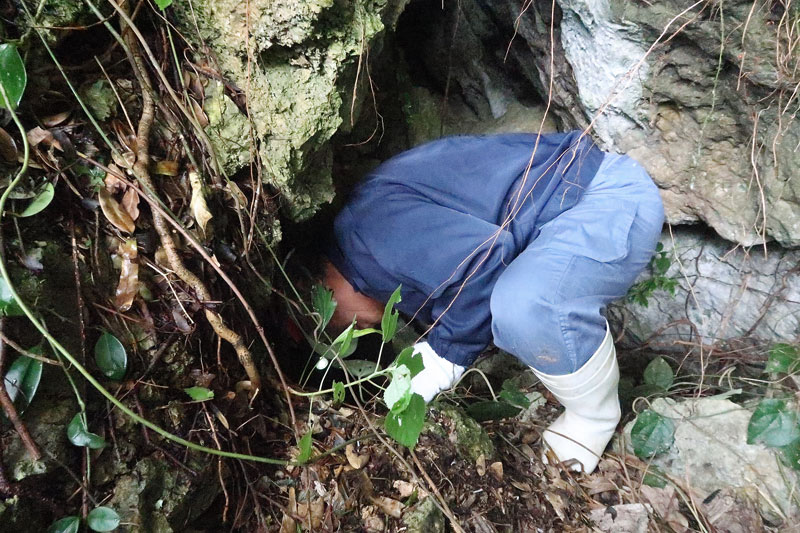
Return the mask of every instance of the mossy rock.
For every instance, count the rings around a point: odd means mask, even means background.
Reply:
[[[405,512],[402,521],[406,528],[406,533],[443,533],[445,526],[444,516],[440,509],[435,505],[432,497],[427,497]]]
[[[441,415],[446,419],[445,423],[449,425],[448,432],[458,451],[464,458],[474,462],[482,455],[487,459],[494,455],[494,445],[483,427],[459,408],[454,406],[446,406],[440,408]]]

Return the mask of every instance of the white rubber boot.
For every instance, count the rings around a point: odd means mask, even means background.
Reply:
[[[605,337],[600,346],[588,361],[576,372],[565,375],[548,375],[534,370],[535,374],[566,409],[545,431],[543,437],[546,444],[562,463],[574,459],[581,463],[570,466],[572,470],[590,473],[595,469],[620,420],[621,413],[618,395],[619,369],[612,337],[607,325]]]

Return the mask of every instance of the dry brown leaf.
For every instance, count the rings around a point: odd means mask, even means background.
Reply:
[[[715,530],[721,533],[762,533],[766,530],[763,521],[756,505],[747,494],[731,488],[725,488],[718,493],[707,503],[703,502],[701,506],[704,515]]]
[[[489,473],[498,481],[503,481],[503,466],[502,462],[498,461],[491,464],[488,469]]]
[[[101,188],[99,192],[99,202],[102,210],[106,218],[116,227],[122,231],[129,233],[135,232],[135,223],[131,217],[105,188]]]
[[[209,124],[209,120],[207,115],[204,111],[202,107],[195,99],[190,97],[189,100],[191,104],[192,109],[197,120],[201,127],[205,128]]]
[[[203,233],[206,234],[206,227],[212,216],[208,209],[204,195],[202,183],[199,173],[195,170],[189,171],[189,178],[192,191],[192,195],[190,205],[193,215]]]
[[[485,476],[486,471],[486,467],[485,456],[482,452],[478,457],[476,461],[476,468],[477,474],[481,477]]]
[[[677,533],[682,533],[688,530],[688,520],[679,511],[680,500],[674,487],[670,485],[663,488],[651,487],[643,484],[639,489],[644,501],[650,503],[654,511]]]
[[[177,176],[179,172],[179,165],[178,161],[163,160],[154,162],[151,168],[151,172],[156,175],[173,176]]]
[[[361,455],[356,452],[354,444],[351,443],[346,446],[345,450],[345,454],[349,464],[354,469],[358,470],[364,467],[369,461],[369,454],[365,454]]]
[[[41,143],[43,143],[49,146],[53,146],[60,150],[62,149],[60,143],[56,140],[51,132],[42,128],[37,126],[26,133],[30,147],[35,147]]]
[[[556,513],[559,518],[563,521],[565,520],[565,515],[564,511],[566,504],[561,496],[555,493],[550,491],[545,491],[545,497],[551,505],[553,509]]]
[[[118,254],[122,260],[120,277],[115,296],[115,305],[119,311],[124,312],[129,310],[138,292],[139,288],[137,254],[138,256],[136,239],[128,239],[119,245],[118,250]]]
[[[5,129],[0,128],[0,158],[8,162],[13,163],[17,162],[18,152],[16,144],[12,137],[7,133]]]
[[[130,150],[128,150],[121,154],[117,151],[112,151],[112,158],[115,164],[122,168],[128,169],[132,168],[136,160],[136,156],[134,152]]]
[[[512,480],[511,479],[510,484],[519,490],[523,492],[531,492],[532,488],[528,483]]]
[[[112,126],[120,143],[127,149],[124,151],[136,152],[137,148],[137,143],[135,134],[130,130],[129,126],[118,119],[114,119],[112,122]]]
[[[247,204],[247,199],[241,189],[236,183],[232,181],[228,181],[226,185],[225,190],[229,195],[229,196],[233,201],[235,209],[243,209]]]
[[[593,495],[609,491],[617,490],[618,488],[611,480],[603,476],[592,476],[581,484],[587,491],[589,495]]]
[[[400,518],[402,515],[403,504],[399,501],[385,496],[372,496],[369,500],[385,514],[394,518]]]
[[[281,524],[280,533],[296,533],[297,529],[296,522],[292,516],[297,514],[296,494],[294,487],[289,487],[288,503]]]
[[[139,196],[136,190],[132,188],[128,188],[123,196],[121,204],[124,209],[131,217],[134,221],[138,219],[139,213]]]
[[[109,163],[108,167],[109,171],[105,173],[104,181],[106,189],[111,193],[121,192],[127,188],[127,184],[118,177],[126,175],[119,167],[113,163]]]
[[[305,530],[317,531],[322,524],[323,516],[324,518],[325,505],[323,500],[319,498],[311,502],[298,502],[296,506],[297,508],[296,516]]]
[[[480,514],[473,512],[470,522],[472,526],[472,530],[476,533],[497,533],[497,530],[491,522],[487,518]]]
[[[42,123],[47,127],[54,127],[62,123],[68,119],[71,113],[71,109],[42,118]]]
[[[404,480],[396,480],[393,482],[393,486],[398,493],[400,497],[404,499],[410,497],[413,493],[417,486],[413,483],[408,482]]]

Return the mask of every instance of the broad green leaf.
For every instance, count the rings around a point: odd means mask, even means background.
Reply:
[[[644,410],[637,418],[631,432],[631,438],[635,454],[641,458],[648,458],[666,451],[671,447],[674,440],[674,434],[675,430],[674,423],[669,419],[651,410]]]
[[[332,346],[337,352],[340,358],[346,358],[354,352],[357,343],[353,344],[355,323],[353,322],[333,341]],[[329,358],[333,358],[334,354],[329,354]],[[351,351],[351,345],[353,349]]]
[[[410,373],[411,379],[424,369],[424,365],[421,353],[415,353],[413,347],[407,347],[400,352],[394,363],[397,366],[403,366],[407,367]]]
[[[422,429],[426,413],[426,407],[424,399],[418,394],[414,393],[411,397],[408,405],[405,410],[399,413],[389,412],[386,417],[384,423],[384,427],[388,435],[400,444],[413,449],[417,442]]]
[[[338,381],[334,381],[332,386],[333,392],[333,403],[336,405],[343,403],[345,398],[345,388],[343,383]]]
[[[785,373],[790,374],[800,370],[800,350],[796,346],[780,343],[775,345],[770,349],[768,360],[765,368],[765,372],[774,373]]]
[[[7,393],[21,414],[31,402],[36,392],[41,378],[43,366],[42,362],[23,355],[20,355],[9,368],[4,378]],[[35,346],[31,351],[41,353],[41,348]]]
[[[508,403],[516,407],[525,408],[529,407],[531,402],[525,394],[521,392],[515,383],[510,379],[506,379],[502,385],[502,390],[499,396]]]
[[[116,337],[106,331],[98,340],[94,348],[95,360],[98,367],[106,377],[118,381],[124,377],[127,367],[127,356],[125,348],[122,344]]]
[[[674,381],[674,374],[669,364],[661,357],[657,357],[649,363],[644,372],[644,382],[648,385],[653,385],[665,390],[669,389]]]
[[[70,442],[76,446],[83,447],[88,447],[92,449],[100,449],[105,447],[106,443],[104,439],[98,435],[89,432],[81,413],[77,413],[73,418],[67,427],[67,435]]]
[[[90,511],[87,516],[87,524],[90,529],[97,532],[108,532],[117,528],[120,522],[120,518],[116,511],[108,507],[97,507]]]
[[[192,400],[201,402],[210,400],[214,398],[214,392],[204,387],[195,386],[183,389],[186,394],[190,396]]]
[[[391,382],[385,390],[383,396],[386,405],[393,413],[399,413],[407,407],[411,398],[411,379],[409,370],[406,366],[403,365],[393,368]]]
[[[657,488],[665,488],[667,485],[667,478],[657,469],[651,465],[648,470],[643,477],[642,482],[646,485]]]
[[[23,311],[12,294],[9,286],[5,278],[0,277],[0,316],[20,316],[24,315]]]
[[[312,290],[312,305],[315,312],[319,314],[320,320],[319,329],[324,330],[332,317],[337,306],[337,302],[333,298],[333,291],[332,291],[321,285],[315,285]]]
[[[37,193],[33,199],[23,211],[17,216],[22,217],[29,217],[37,214],[46,208],[51,202],[54,196],[54,185],[48,181]]]
[[[10,104],[10,109],[16,109],[19,105],[27,83],[27,77],[25,67],[22,59],[15,45],[8,43],[0,45],[0,83]],[[9,108],[6,104],[6,100],[0,91],[0,108]]]
[[[312,434],[310,430],[299,440],[298,444],[300,452],[297,458],[297,462],[301,464],[305,463],[309,460],[311,456],[312,446]]]
[[[399,315],[398,311],[394,310],[394,306],[402,300],[401,293],[401,286],[399,286],[391,295],[385,307],[381,322],[381,329],[384,343],[390,342],[396,332]]]
[[[80,526],[80,518],[76,516],[70,516],[58,520],[55,522],[48,528],[47,533],[78,533]]]
[[[156,5],[163,11],[173,3],[173,0],[155,0]]]
[[[355,359],[351,360],[348,360],[342,361],[334,361],[334,366],[340,367],[342,366],[351,374],[356,378],[363,378],[375,372],[375,362]]]
[[[785,446],[800,438],[800,424],[797,413],[794,409],[787,405],[786,400],[774,399],[763,399],[756,408],[750,420],[747,431],[747,441],[749,445],[761,442],[770,447],[778,447]]]
[[[466,410],[467,414],[477,421],[480,422],[491,420],[497,420],[514,417],[521,411],[521,409],[504,401],[495,401],[487,400],[474,403],[468,406]]]
[[[787,445],[780,448],[780,457],[785,464],[795,470],[800,471],[800,438]]]

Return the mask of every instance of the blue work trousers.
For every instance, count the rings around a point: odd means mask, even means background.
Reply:
[[[545,374],[561,375],[575,372],[593,355],[606,334],[605,308],[611,302],[624,296],[653,255],[664,220],[663,206],[657,188],[641,165],[625,155],[606,154],[597,172],[578,203],[549,220],[536,221],[540,233],[507,267],[499,276],[492,292],[490,302],[494,344]]]

